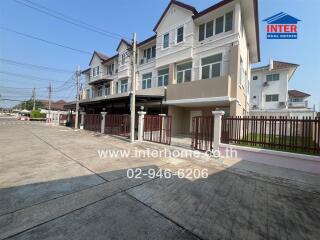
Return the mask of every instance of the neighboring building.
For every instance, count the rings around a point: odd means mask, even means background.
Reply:
[[[309,108],[307,98],[311,95],[295,90],[288,90],[289,86],[289,82],[299,65],[291,63],[270,60],[269,65],[256,68],[253,68],[251,72],[250,99],[250,115],[255,116],[297,116],[301,117],[306,116],[314,116],[314,110]]]
[[[168,5],[154,28],[155,35],[137,44],[137,80],[136,89],[137,109],[143,105],[149,114],[167,113],[172,116],[172,134],[191,132],[191,117],[199,115],[211,115],[211,111],[217,109],[225,110],[228,115],[241,115],[248,114],[249,108],[250,64],[258,62],[260,58],[257,0],[224,0],[200,12],[193,7],[178,1],[172,0]],[[85,82],[80,105],[87,113],[99,113],[104,109],[110,113],[129,113],[130,104],[129,97],[131,89],[131,56],[132,44],[122,39],[117,48],[117,54],[111,57],[105,55],[98,52],[94,52],[87,70],[83,71]]]

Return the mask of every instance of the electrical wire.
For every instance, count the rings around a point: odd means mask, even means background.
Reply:
[[[14,33],[28,38],[40,41],[49,44],[57,46],[74,51],[79,52],[85,54],[92,55],[92,53],[88,51],[78,49],[68,46],[58,43],[41,38],[31,35],[25,33],[19,32],[15,30],[0,26],[0,29],[6,31]]]
[[[31,2],[33,1],[26,0],[23,2],[17,0],[13,0],[18,4],[23,5],[37,11],[55,18],[73,25],[99,34],[112,38],[119,39],[123,38],[127,39],[131,39],[117,33],[111,32],[97,27],[80,20],[70,17],[55,10],[49,8],[37,3]]]
[[[30,75],[26,75],[20,74],[4,71],[0,71],[1,74],[3,74],[11,76],[16,76],[22,78],[28,78],[32,80],[38,81],[42,81],[57,82],[61,82],[60,80],[56,80],[44,78]]]
[[[62,73],[73,73],[74,71],[62,69],[55,68],[43,66],[31,64],[30,63],[20,62],[8,59],[2,58],[0,58],[0,61],[6,64],[17,66],[20,66],[30,68],[35,68],[41,70],[53,72]]]

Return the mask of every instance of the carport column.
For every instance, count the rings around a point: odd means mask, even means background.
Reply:
[[[214,130],[213,145],[213,149],[214,151],[219,150],[219,146],[221,141],[221,133],[222,119],[221,121],[222,116],[226,113],[223,111],[212,111],[212,113],[214,117]]]
[[[80,127],[80,129],[84,129],[84,118],[86,113],[84,112],[80,112],[81,116]]]
[[[138,121],[138,141],[143,141],[143,137],[144,125],[144,117],[146,113],[147,112],[142,111],[138,111],[139,118]]]
[[[107,113],[108,112],[101,112],[102,117],[101,124],[101,133],[104,134],[105,132],[105,121]]]

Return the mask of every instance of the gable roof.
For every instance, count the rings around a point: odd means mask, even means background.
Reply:
[[[94,51],[90,61],[89,64],[90,65],[93,59],[93,58],[95,55],[99,57],[100,59],[100,60],[104,61],[108,59],[109,57],[106,55],[100,52],[96,51]]]
[[[193,6],[180,2],[181,1],[171,0],[169,4],[167,6],[160,18],[153,29],[153,31],[157,31],[156,30],[163,19],[165,15],[170,8],[172,4],[174,4],[185,9],[190,11],[194,14],[197,14],[198,13],[196,9]]]
[[[235,0],[224,0],[222,1],[221,1],[209,7],[198,13],[193,16],[193,20],[194,19],[198,18],[204,15],[221,7]]]
[[[126,44],[127,46],[131,46],[131,43],[130,43],[124,39],[122,38],[119,43],[116,50],[117,52],[122,43]]]
[[[155,37],[158,35],[154,35],[144,40],[137,44],[137,47],[139,47],[157,38]]]
[[[263,20],[269,24],[297,24],[300,20],[294,17],[290,16],[290,15],[283,12],[281,12],[279,13],[274,15],[270,17]]]
[[[311,96],[310,94],[306,93],[296,90],[289,90],[288,93],[289,97],[307,97]]]
[[[273,61],[273,70],[277,70],[284,69],[288,68],[293,67],[295,68],[299,66],[298,64],[291,63],[279,61]],[[270,65],[270,64],[267,65],[255,68],[252,68],[252,71],[263,70],[265,69],[269,69]]]

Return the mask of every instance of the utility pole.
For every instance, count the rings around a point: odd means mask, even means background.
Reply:
[[[51,122],[51,91],[52,93],[51,83],[49,83],[48,92],[48,110],[49,122]]]
[[[78,124],[79,108],[79,96],[80,88],[79,90],[80,86],[80,78],[81,74],[80,65],[78,65],[76,74],[77,78],[77,82],[76,99],[76,108],[75,125],[75,129],[78,129]]]
[[[132,85],[131,100],[130,108],[131,112],[131,127],[130,140],[133,144],[135,136],[135,101],[136,81],[136,33],[133,33],[133,44],[132,65],[132,80],[131,87]]]
[[[33,89],[32,95],[33,101],[33,111],[35,111],[35,106],[36,108],[35,104],[36,92],[35,88],[33,88]]]

